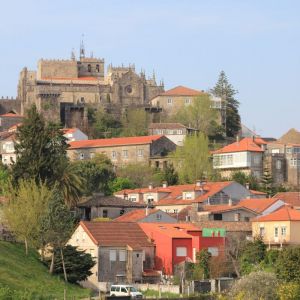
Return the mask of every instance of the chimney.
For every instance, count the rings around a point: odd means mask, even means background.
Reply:
[[[239,143],[240,139],[239,135],[237,135],[236,138],[236,142]]]
[[[163,181],[162,183],[162,187],[165,188],[169,187],[168,186],[168,182],[167,181]]]
[[[248,189],[249,191],[250,187],[250,184],[247,182],[245,185],[246,189]]]
[[[151,182],[148,187],[150,191],[152,188],[153,190],[153,184]]]
[[[232,206],[232,200],[233,199],[229,198],[228,203],[229,206]]]
[[[201,180],[196,180],[196,185],[197,187],[201,187]]]
[[[148,216],[148,204],[145,209],[145,215]]]

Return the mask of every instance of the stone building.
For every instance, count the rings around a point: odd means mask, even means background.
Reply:
[[[116,114],[120,114],[128,107],[140,107],[144,108],[149,106],[149,100],[164,91],[163,84],[157,85],[155,77],[148,79],[142,71],[139,75],[135,70],[135,66],[133,65],[118,67],[109,66],[106,75],[104,71],[104,59],[100,59],[92,57],[85,57],[84,48],[80,50],[80,59],[76,60],[74,54],[70,60],[39,60],[37,70],[28,70],[25,66],[20,74],[18,86],[18,98],[21,104],[21,114],[23,114],[30,105],[35,104],[47,119],[54,121],[61,121],[66,127],[77,127],[84,130],[87,126],[87,105],[91,106],[96,109],[102,107],[107,111]]]

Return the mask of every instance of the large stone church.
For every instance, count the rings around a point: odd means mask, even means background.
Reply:
[[[86,57],[83,45],[80,50],[80,56],[78,60],[73,53],[70,60],[39,60],[36,71],[29,70],[25,67],[20,74],[18,86],[17,100],[21,102],[20,109],[20,113],[24,114],[26,110],[30,105],[35,104],[47,120],[60,121],[67,127],[78,127],[84,129],[87,125],[87,106],[96,108],[103,107],[108,113],[121,114],[128,108],[135,107],[145,108],[149,107],[149,100],[165,91],[163,83],[157,84],[154,74],[151,78],[146,78],[145,72],[137,73],[134,65],[116,67],[109,65],[105,74],[104,59],[100,59],[92,57]]]

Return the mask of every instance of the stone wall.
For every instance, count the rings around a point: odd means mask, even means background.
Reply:
[[[44,78],[77,78],[78,76],[77,66],[77,62],[72,60],[39,60],[38,65],[37,74],[37,78],[38,80]]]
[[[13,111],[20,115],[21,111],[21,101],[16,99],[2,98],[0,100],[0,115],[3,114],[10,112],[8,111]]]

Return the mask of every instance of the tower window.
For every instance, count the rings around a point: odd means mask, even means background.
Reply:
[[[92,65],[88,64],[88,72],[91,72],[91,66]]]
[[[99,72],[100,72],[100,68],[98,63],[96,66],[96,71]]]

